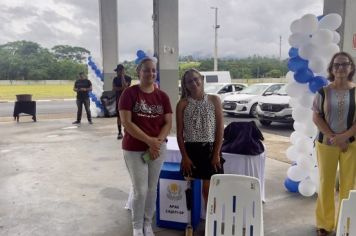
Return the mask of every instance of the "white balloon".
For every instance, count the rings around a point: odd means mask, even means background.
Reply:
[[[299,106],[299,101],[297,97],[291,97],[289,100],[289,107],[290,105],[293,109],[294,108],[296,107]]]
[[[286,73],[286,78],[287,82],[295,80],[294,79],[294,72],[290,71],[288,71],[287,75]]]
[[[302,131],[306,136],[311,137],[315,137],[317,133],[317,131],[318,131],[316,126],[315,125],[311,119],[310,121],[307,121],[309,122],[304,125],[306,126],[303,126],[303,131]]]
[[[293,127],[295,131],[300,132],[304,134],[304,124],[300,122],[296,121],[293,123]]]
[[[149,49],[149,50],[146,51],[146,55],[150,57],[153,57],[153,51]]]
[[[300,20],[300,29],[303,31],[300,31],[306,34],[313,34],[318,28],[318,20],[316,16],[312,14],[305,14]]]
[[[286,86],[286,91],[289,96],[293,97],[297,97],[301,96],[309,90],[305,84],[303,84],[299,83],[294,80],[292,81],[290,81]]]
[[[310,92],[310,91],[306,93],[302,96],[298,98],[299,102],[300,105],[306,108],[312,109],[315,94],[311,93],[313,92]]]
[[[297,160],[298,155],[298,151],[294,145],[293,145],[289,147],[288,147],[286,151],[286,155],[288,159],[294,162]]]
[[[299,183],[298,190],[301,195],[308,197],[312,196],[315,193],[316,189],[316,188],[312,181],[308,178],[304,180],[303,180]]]
[[[298,52],[299,56],[303,58],[304,59],[308,60],[317,53],[316,46],[314,44],[310,43],[307,43],[305,44],[300,47]]]
[[[338,44],[340,41],[341,36],[340,35],[337,31],[333,31],[333,38],[332,42],[336,44]]]
[[[314,56],[310,58],[309,61],[308,67],[315,73],[319,73],[325,71],[326,71],[327,67],[327,62],[322,57],[318,56]]]
[[[296,144],[297,140],[302,136],[302,133],[295,131],[293,131],[290,136],[290,141],[292,144]]]
[[[307,170],[309,175],[312,170],[313,170],[315,166],[313,161],[311,157],[309,156],[300,155],[299,157],[298,155],[297,161],[297,165],[301,168],[306,170],[306,172]]]
[[[301,181],[307,177],[308,173],[308,172],[304,170],[299,167],[297,166],[299,165],[295,165],[288,168],[287,174],[288,178],[292,180],[293,181],[297,182]]]
[[[310,41],[310,36],[306,34],[300,33],[294,33],[289,37],[288,41],[291,46],[295,48],[298,48],[307,43]]]
[[[331,59],[333,55],[340,51],[340,47],[336,44],[334,43],[332,43],[328,45],[324,48],[325,51],[324,52],[326,56],[325,60],[326,59],[328,62]],[[330,56],[329,57],[329,58],[326,57]]]
[[[334,54],[340,51],[340,49],[338,45],[334,43],[329,43],[331,44],[318,46],[317,50],[317,54],[323,58],[326,62],[329,62]]]
[[[317,31],[312,35],[311,42],[316,45],[327,45],[331,43],[332,43],[333,37],[334,36],[332,31],[327,29],[320,29]]]
[[[298,106],[294,108],[293,108],[292,112],[292,116],[294,120],[298,122],[302,122],[306,121],[310,119],[312,119],[312,110],[304,107],[302,106]]]
[[[297,141],[295,145],[297,149],[300,153],[304,153],[306,155],[304,156],[310,155],[311,152],[312,154],[313,148],[313,144],[314,146],[313,140],[304,134],[300,136],[300,137]]]
[[[317,165],[317,158],[316,151],[315,147],[313,147],[312,156],[311,154],[312,160],[313,160],[315,165]]]
[[[340,26],[342,22],[342,18],[339,14],[333,13],[332,13],[323,17],[319,22],[319,29],[324,29],[335,30],[340,27]]]
[[[317,186],[319,186],[319,169],[316,165],[316,167],[314,167],[310,173],[309,178],[310,176],[311,181]]]
[[[290,28],[291,32],[294,33],[298,33],[302,32],[301,26],[300,24],[300,20],[298,19],[296,20],[295,20],[291,23]]]

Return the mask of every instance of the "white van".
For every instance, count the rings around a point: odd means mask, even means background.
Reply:
[[[200,72],[204,77],[204,83],[231,83],[231,79],[230,72],[228,71],[202,71]]]

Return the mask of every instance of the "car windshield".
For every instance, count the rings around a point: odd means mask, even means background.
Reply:
[[[216,93],[225,85],[219,84],[205,84],[204,87],[204,91],[207,93]]]
[[[258,84],[254,84],[246,88],[239,92],[242,94],[247,94],[258,95],[262,94],[264,90],[268,87],[268,85]]]
[[[286,85],[283,86],[278,90],[275,92],[274,93],[274,94],[286,96],[288,95],[286,91]]]

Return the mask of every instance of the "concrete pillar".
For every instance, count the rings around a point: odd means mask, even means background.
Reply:
[[[99,10],[100,32],[100,37],[101,47],[102,59],[104,78],[104,91],[112,89],[112,81],[116,74],[113,70],[115,69],[118,62],[118,29],[117,6],[117,0],[99,0]]]
[[[356,45],[353,45],[353,38],[356,37],[356,24],[352,23],[356,21],[356,15],[354,14],[356,11],[356,4],[355,0],[324,0],[324,9],[323,14],[326,15],[330,13],[337,13],[342,16],[342,24],[337,31],[338,31],[341,37],[339,45],[341,50],[350,53],[356,60]]]
[[[154,42],[154,51],[158,58],[158,65],[160,81],[160,88],[169,95],[173,111],[175,111],[176,104],[179,98],[178,89],[178,57],[179,53],[178,42],[178,0],[153,0]],[[175,131],[175,115],[173,115],[173,131]]]

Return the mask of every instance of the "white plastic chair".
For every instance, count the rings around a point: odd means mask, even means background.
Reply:
[[[349,194],[349,198],[347,199],[343,199],[341,204],[338,223],[336,236],[356,236],[356,190],[352,190]]]
[[[205,231],[205,236],[258,236],[264,236],[262,204],[259,180],[254,177],[230,174],[218,174],[212,176],[210,184],[207,209]]]

